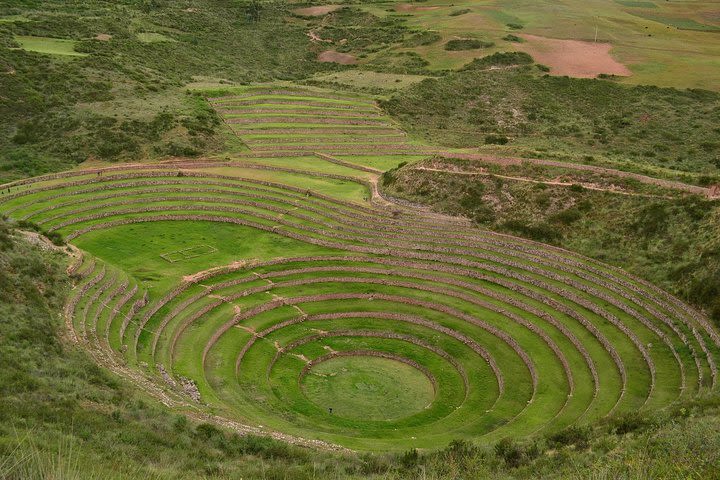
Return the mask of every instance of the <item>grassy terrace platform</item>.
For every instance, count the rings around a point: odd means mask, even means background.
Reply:
[[[210,92],[209,101],[233,132],[246,144],[253,154],[264,155],[299,155],[317,152],[326,154],[349,155],[373,154],[378,155],[410,155],[426,152],[430,149],[411,140],[382,112],[371,98],[316,89],[300,89],[296,87],[281,87],[274,85],[260,85],[256,86],[236,88],[217,96]]]
[[[69,331],[103,363],[114,367],[178,410],[206,412],[265,431],[370,451],[439,446],[459,437],[484,442],[558,430],[620,413],[662,408],[716,388],[720,336],[704,316],[670,295],[620,270],[557,248],[476,229],[467,222],[385,202],[371,190],[376,169],[393,163],[379,156],[373,165],[348,154],[325,170],[318,156],[214,162],[172,162],[57,174],[3,186],[0,212],[14,219],[32,222],[47,232],[57,232],[84,253],[68,267],[78,282],[67,308]],[[276,118],[287,109],[295,119],[327,108],[333,119],[361,118],[392,131],[367,100],[260,89],[212,100],[233,128],[264,130],[261,123],[231,123],[232,118]],[[287,132],[263,136],[240,133],[252,148],[306,143],[308,137]],[[327,135],[318,142],[377,147],[381,137]],[[233,117],[243,108],[260,117]]]

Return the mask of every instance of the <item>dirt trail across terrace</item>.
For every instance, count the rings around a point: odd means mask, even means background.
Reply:
[[[480,154],[469,154],[444,152],[440,155],[446,158],[453,158],[467,160],[474,160],[503,165],[520,165],[525,162],[539,165],[585,171],[633,179],[642,183],[656,185],[666,188],[684,191],[705,196],[711,198],[720,198],[720,191],[715,188],[709,188],[688,184],[678,181],[661,179],[640,174],[604,167],[550,160],[527,158],[503,157],[498,157]]]
[[[525,177],[510,176],[478,171],[463,171],[419,166],[412,169],[415,170],[445,173],[458,175],[475,176],[491,176],[516,181],[557,186],[565,186],[569,187],[578,184],[584,188],[589,190],[600,191],[630,196],[653,198],[664,198],[668,199],[673,198],[668,196],[634,193],[612,188],[605,188],[589,183],[564,182],[548,180],[537,180]]]
[[[434,218],[443,221],[457,223],[463,225],[469,226],[470,222],[463,217],[457,217],[433,211],[430,207],[424,205],[420,205],[409,201],[385,196],[380,187],[379,183],[382,177],[378,174],[370,178],[369,183],[371,191],[371,203],[382,208],[393,210],[400,210],[411,211],[415,213],[421,212],[426,218]]]

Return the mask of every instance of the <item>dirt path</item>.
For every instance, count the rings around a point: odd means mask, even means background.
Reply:
[[[350,54],[342,53],[338,52],[334,50],[327,50],[320,53],[317,58],[318,62],[331,63],[336,63],[344,65],[351,65],[357,63],[356,57]]]
[[[550,160],[527,158],[505,157],[497,157],[481,154],[469,154],[446,152],[439,154],[446,158],[454,158],[468,160],[475,160],[502,165],[520,165],[525,162],[539,165],[593,172],[603,174],[612,175],[624,178],[632,178],[642,183],[655,185],[671,189],[679,190],[706,196],[710,198],[716,198],[720,195],[715,194],[715,189],[688,184],[678,181],[661,179],[640,174],[604,167]]]
[[[19,230],[14,230],[19,234],[27,241],[32,244],[40,247],[41,249],[46,250],[61,251],[65,253],[71,253],[67,252],[64,246],[58,246],[53,243],[45,236],[33,231]],[[74,258],[77,253],[75,247],[69,246],[69,247],[73,253]]]
[[[314,155],[322,159],[323,160],[349,168],[379,175],[383,173],[381,170],[374,168],[349,162],[350,161],[341,160],[330,155],[324,154],[325,153],[314,152]]]
[[[611,188],[604,188],[593,184],[578,182],[573,182],[547,181],[531,179],[526,177],[519,177],[496,174],[488,172],[475,172],[461,171],[418,166],[412,170],[438,172],[458,175],[475,176],[489,176],[501,178],[508,180],[555,186],[565,186],[569,187],[573,185],[579,185],[588,190],[599,191],[637,197],[670,199],[673,197],[658,195],[634,193]]]
[[[333,4],[331,5],[315,6],[311,7],[301,8],[293,10],[293,14],[294,13],[301,16],[306,16],[310,17],[317,16],[323,16],[334,11],[339,9],[343,7],[343,5],[337,4]]]

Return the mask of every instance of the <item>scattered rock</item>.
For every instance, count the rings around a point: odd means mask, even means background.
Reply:
[[[180,381],[182,388],[183,392],[195,401],[199,403],[201,402],[201,398],[200,393],[194,381],[188,378],[180,377]]]

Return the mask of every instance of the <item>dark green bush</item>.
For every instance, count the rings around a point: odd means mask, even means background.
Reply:
[[[448,51],[457,51],[468,50],[493,47],[494,43],[492,42],[483,41],[478,39],[454,39],[450,40],[445,44],[444,49]]]
[[[531,56],[524,52],[498,52],[491,55],[478,59],[475,59],[462,68],[463,71],[472,70],[483,70],[493,66],[496,67],[533,64],[533,60]]]
[[[485,144],[489,144],[504,145],[508,143],[509,141],[508,137],[499,135],[486,135],[484,141]]]
[[[513,219],[505,222],[501,225],[503,229],[540,242],[553,243],[557,242],[561,236],[557,229],[551,225],[546,223],[542,223],[532,224],[520,219]]]
[[[556,214],[550,217],[550,221],[560,223],[564,225],[570,225],[575,222],[576,222],[582,218],[582,214],[580,210],[576,208],[571,207]]]
[[[425,46],[433,44],[441,40],[443,38],[439,33],[431,31],[423,31],[412,34],[408,39],[403,42],[402,46],[409,48],[421,46]]]
[[[647,428],[650,424],[647,418],[638,413],[626,413],[612,417],[608,422],[608,425],[610,433],[622,435],[643,430]]]
[[[591,438],[592,432],[591,428],[587,426],[579,426],[575,425],[566,428],[563,430],[547,437],[548,443],[551,447],[556,448],[572,445],[579,449],[585,449],[589,446],[589,442]]]

